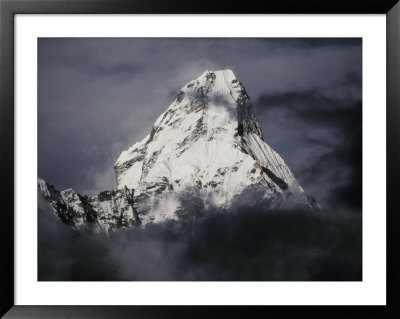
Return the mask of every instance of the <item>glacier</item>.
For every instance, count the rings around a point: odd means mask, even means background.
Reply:
[[[114,165],[117,189],[102,192],[96,196],[91,197],[78,194],[71,189],[60,192],[43,180],[39,178],[39,189],[57,216],[64,222],[78,229],[87,227],[91,223],[99,231],[109,233],[118,228],[126,228],[171,220],[177,220],[185,207],[182,200],[188,194],[197,199],[207,208],[228,210],[239,203],[253,204],[262,201],[266,203],[268,209],[276,208],[285,209],[298,206],[306,208],[319,209],[319,204],[306,193],[280,155],[273,150],[264,140],[262,132],[254,114],[251,101],[243,85],[236,77],[232,70],[207,71],[181,88],[175,99],[157,119],[148,135],[142,140],[121,153]]]

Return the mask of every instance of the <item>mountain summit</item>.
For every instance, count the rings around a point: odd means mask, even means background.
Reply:
[[[118,188],[135,188],[135,195],[171,190],[178,192],[194,186],[203,192],[203,197],[212,204],[225,207],[231,204],[234,197],[249,189],[263,193],[263,197],[271,199],[272,206],[280,206],[288,201],[310,205],[308,198],[281,157],[264,142],[261,130],[256,120],[249,97],[244,88],[231,70],[220,70],[218,71],[205,71],[201,76],[182,87],[174,101],[163,114],[161,114],[153,126],[150,134],[121,154],[114,166]]]
[[[231,70],[219,70],[217,71],[206,71],[196,79],[183,86],[170,106],[159,116],[148,135],[141,141],[121,153],[114,166],[118,190],[114,191],[105,191],[94,197],[84,197],[71,191],[58,193],[48,191],[49,185],[41,180],[39,184],[47,199],[56,197],[64,201],[73,197],[78,200],[84,199],[85,204],[74,205],[80,207],[91,205],[93,212],[88,215],[109,228],[113,217],[122,213],[117,203],[123,203],[129,225],[144,224],[178,218],[179,212],[183,210],[181,200],[187,193],[194,194],[207,207],[228,208],[239,202],[253,204],[263,199],[271,208],[286,208],[295,206],[314,207],[319,205],[307,195],[281,157],[265,143],[254,113],[250,99],[242,85]],[[107,223],[101,221],[105,214]],[[105,206],[108,213],[103,213]],[[107,201],[107,205],[99,204]]]

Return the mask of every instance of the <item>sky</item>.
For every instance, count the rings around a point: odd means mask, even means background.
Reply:
[[[245,88],[251,100],[266,142],[281,155],[305,190],[324,206],[345,206],[351,209],[361,210],[362,84],[362,40],[358,38],[246,38],[213,39],[123,38],[39,38],[38,44],[38,175],[60,190],[70,188],[83,194],[94,195],[102,190],[116,188],[113,166],[120,153],[146,136],[157,118],[172,102],[182,86],[199,76],[206,70],[231,69]]]
[[[145,137],[160,114],[165,111],[183,86],[207,70],[232,69],[248,93],[266,142],[281,155],[305,190],[321,204],[322,209],[317,211],[291,210],[266,212],[263,203],[235,208],[230,214],[215,214],[199,206],[190,213],[203,216],[195,227],[191,224],[166,222],[119,232],[108,238],[87,232],[78,235],[71,228],[57,220],[42,197],[38,196],[38,280],[207,280],[362,280],[362,40],[349,38],[178,39],[99,38],[95,39],[39,38],[38,46],[38,175],[60,190],[71,188],[82,194],[94,195],[102,190],[116,188],[113,165],[121,152]]]

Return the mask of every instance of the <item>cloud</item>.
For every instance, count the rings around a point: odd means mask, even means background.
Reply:
[[[295,47],[306,48],[319,48],[323,47],[342,46],[360,46],[361,42],[361,38],[302,38],[292,39],[283,39],[280,41],[286,42],[290,45]]]
[[[73,187],[76,192],[94,194],[103,189],[116,187],[112,167],[120,152],[146,136],[157,118],[171,103],[180,87],[208,69],[232,69],[243,84],[251,98],[266,141],[282,156],[304,188],[323,205],[324,210],[317,214],[302,211],[264,212],[261,206],[237,208],[235,212],[210,214],[200,206],[192,211],[194,216],[204,216],[194,230],[185,222],[154,225],[145,230],[137,229],[121,232],[109,239],[90,233],[78,234],[58,221],[47,209],[47,204],[39,206],[39,280],[359,280],[361,276],[361,250],[362,120],[362,58],[362,39],[240,39],[84,39],[77,39],[40,39],[38,55],[39,91],[38,137],[39,175],[60,189]]]
[[[232,68],[254,102],[262,95],[275,92],[315,90],[321,86],[332,96],[350,95],[356,98],[361,98],[360,87],[355,84],[361,77],[361,39],[342,39],[338,38],[320,39],[301,39],[191,38],[53,38],[41,38],[38,43],[39,109],[39,175],[62,189],[71,187],[80,192],[90,189],[94,192],[115,186],[113,175],[103,174],[109,178],[99,178],[100,171],[112,166],[121,152],[142,139],[149,133],[154,122],[173,100],[181,87],[208,69],[219,69]],[[282,149],[286,159],[293,154],[285,152],[285,134],[281,130],[287,130],[259,116],[267,141],[278,142],[274,148]],[[291,167],[301,166],[305,163],[306,149],[296,153]],[[94,172],[93,178],[89,178],[88,172]],[[268,130],[275,125],[275,131]],[[305,143],[298,141],[299,147]]]
[[[344,86],[353,86],[359,89],[361,89],[362,85],[362,80],[361,76],[358,72],[354,71],[352,71],[345,74],[343,81],[339,82],[339,85]]]
[[[177,222],[167,222],[151,225],[143,229],[139,228],[117,231],[111,238],[89,232],[77,233],[60,222],[42,205],[39,210],[39,280],[65,280],[162,281],[166,280],[171,281],[293,281],[316,280],[332,281],[343,280],[361,280],[361,224],[359,216],[350,215],[343,211],[317,211],[312,212],[300,210],[282,211],[267,211],[261,203],[254,206],[242,206],[230,211],[209,211],[198,205],[188,208],[187,214]]]
[[[324,185],[327,190],[326,202],[332,206],[346,206],[353,209],[361,210],[362,194],[362,104],[361,100],[345,97],[332,97],[320,90],[306,90],[302,91],[288,91],[263,94],[256,102],[259,112],[265,112],[266,117],[271,114],[278,114],[286,126],[295,126],[296,134],[302,136],[300,146],[312,150],[306,166],[298,169],[300,181],[306,184]],[[346,75],[345,80],[352,79],[353,83],[357,77],[353,75]],[[285,131],[281,129],[277,131]]]

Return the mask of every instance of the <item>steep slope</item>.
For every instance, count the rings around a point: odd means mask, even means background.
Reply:
[[[122,153],[114,166],[118,188],[126,187],[135,189],[136,194],[162,193],[170,191],[179,192],[189,188],[197,188],[199,193],[208,204],[228,208],[236,196],[250,190],[255,191],[264,199],[270,199],[273,207],[277,206],[299,204],[313,207],[313,202],[305,193],[281,157],[264,142],[260,128],[255,118],[249,98],[243,86],[236,78],[231,70],[206,71],[201,76],[182,87],[175,100],[156,121],[149,135]]]
[[[133,191],[125,187],[121,189],[101,192],[96,196],[91,197],[75,193],[71,188],[60,192],[42,179],[39,179],[38,184],[39,189],[57,217],[67,224],[78,230],[89,227],[92,227],[95,231],[110,234],[114,229],[121,228],[127,228],[142,224],[134,207]]]
[[[243,86],[236,78],[231,70],[205,71],[201,76],[182,87],[175,100],[156,121],[149,135],[125,151],[121,153],[114,166],[117,183],[117,190],[104,191],[93,197],[77,194],[71,189],[60,192],[39,178],[39,189],[49,203],[55,214],[64,222],[78,229],[92,226],[99,232],[112,233],[114,229],[160,222],[190,215],[194,207],[200,203],[202,207],[224,209],[236,204],[255,204],[261,200],[271,208],[289,208],[295,206],[314,208],[320,206],[305,193],[282,158],[264,142],[261,130],[255,118],[250,100]]]

